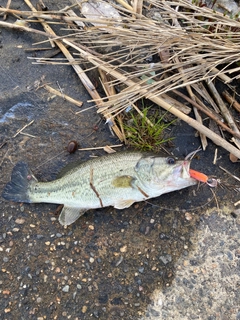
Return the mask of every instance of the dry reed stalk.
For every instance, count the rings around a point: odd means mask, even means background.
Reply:
[[[240,112],[240,104],[226,91],[225,90],[222,94],[223,96],[229,104],[233,106],[236,110],[236,111]]]
[[[86,75],[83,70],[79,65],[75,64],[74,65],[75,60],[68,50],[66,48],[62,43],[61,41],[55,39],[54,41],[58,46],[59,48],[71,64],[72,62],[72,66],[80,79],[82,82],[84,86],[92,97],[94,99],[98,99],[99,107],[101,103],[101,99],[94,86],[90,80]],[[53,31],[51,27],[48,28],[48,29],[51,34],[52,38],[57,36],[56,35],[54,31]]]
[[[80,66],[76,64],[72,64],[73,69],[74,69],[84,86],[87,90],[91,97],[95,100],[96,100],[99,107],[102,105],[102,100],[100,96],[92,83],[83,70]],[[74,63],[75,60],[68,50],[60,40],[54,40],[54,41],[65,56],[68,60],[69,62]],[[119,130],[114,121],[114,119],[111,119],[111,128],[116,134],[117,135],[119,134]],[[56,35],[52,28],[48,25],[48,31],[52,36],[56,37]],[[27,1],[27,4],[30,4],[30,0],[24,0]],[[33,11],[34,7],[31,5],[30,6],[30,7]]]
[[[9,9],[11,4],[11,0],[8,0],[6,5],[6,9]],[[3,17],[4,22],[7,18],[7,13],[5,13]]]
[[[177,110],[173,106],[162,99],[162,95],[167,92],[182,87],[188,87],[204,80],[210,81],[217,77],[228,83],[239,77],[238,73],[231,78],[226,74],[240,72],[240,67],[232,67],[233,63],[240,60],[239,46],[240,42],[240,22],[204,7],[198,7],[189,2],[182,0],[171,1],[149,0],[149,5],[161,13],[161,20],[157,21],[135,13],[133,17],[129,15],[136,11],[137,1],[133,1],[133,7],[129,6],[124,0],[117,0],[123,5],[125,9],[118,8],[123,15],[123,21],[117,25],[111,19],[98,19],[93,21],[106,25],[104,34],[99,27],[87,27],[83,30],[76,30],[77,37],[70,39],[66,36],[55,38],[55,42],[68,44],[77,50],[83,59],[90,62],[94,68],[98,67],[111,75],[113,79],[108,86],[123,83],[128,87],[120,93],[107,97],[110,101],[106,102],[98,96],[96,91],[93,95],[89,92],[92,88],[85,78],[82,81],[95,102],[100,107],[98,111],[106,117],[112,118],[112,113],[117,114],[126,108],[127,103],[133,104],[138,98],[146,97],[178,116],[211,139],[239,157],[239,150],[202,125],[197,125],[195,121]],[[37,17],[48,20],[53,19],[63,21],[75,21],[90,22],[94,19],[79,18],[73,15],[67,16],[54,12],[44,15],[40,12],[35,12],[31,14],[25,12],[21,15]],[[150,64],[145,61],[150,56],[163,53],[165,49],[168,55],[162,63]],[[88,50],[104,47],[108,49],[115,45],[120,46],[119,50],[110,52],[104,55],[95,55]],[[70,63],[76,63],[72,56],[66,55]],[[91,49],[84,48],[84,43],[91,43]],[[220,70],[216,69],[222,64],[226,66]],[[78,75],[85,74],[81,67]],[[146,76],[145,80],[140,80],[140,76]],[[206,108],[200,106],[203,110],[206,114]],[[239,137],[239,132],[232,134]],[[163,77],[167,72],[169,77]],[[168,24],[173,21],[175,25]],[[155,72],[154,76],[149,72]],[[6,10],[1,12],[11,12]],[[179,73],[179,69],[184,71]],[[220,119],[216,116],[217,121]],[[233,131],[228,128],[229,132]]]
[[[127,143],[127,141],[125,133],[123,123],[123,119],[122,121],[123,117],[122,114],[118,114],[116,117],[119,124],[120,130],[122,134],[124,144],[126,145]]]
[[[200,131],[199,136],[201,141],[202,149],[205,150],[208,144],[206,136],[202,133]],[[196,120],[201,124],[203,124],[202,118],[198,110],[194,104],[193,105],[193,109]],[[186,87],[186,89],[191,99],[196,103],[196,97],[193,93],[191,86],[187,84]],[[184,70],[181,66],[178,70],[182,74],[183,82],[187,82],[187,81],[184,74]],[[174,19],[174,25],[181,28],[181,26],[177,19]],[[175,60],[175,62],[179,63],[179,60],[177,56],[174,60]]]
[[[220,109],[224,118],[228,124],[231,129],[239,135],[240,135],[240,132],[233,118],[223,101],[216,89],[212,82],[207,82],[207,84],[216,101],[217,102]],[[234,143],[236,144],[239,149],[240,149],[240,138],[233,138]]]
[[[133,3],[133,11],[138,14],[141,15],[142,13],[143,0],[134,0]]]
[[[7,13],[20,16],[35,17],[37,17],[45,19],[52,19],[52,16],[53,12],[48,12],[36,11],[35,12],[29,11],[25,11],[17,10],[13,9],[3,8],[0,7],[0,12],[5,13]]]
[[[191,104],[193,105],[193,109],[196,120],[201,124],[203,124],[201,115],[200,114],[198,110],[195,105],[196,104]],[[207,144],[208,146],[207,140],[205,134],[204,134],[200,132],[199,135],[201,141],[202,149],[205,150],[206,150]],[[196,102],[196,98],[192,91],[192,90],[191,86],[187,84],[186,87],[187,91],[189,95],[192,100],[192,101]],[[181,67],[178,69],[180,74],[182,74],[182,78],[183,82],[187,82],[184,73],[184,69]],[[177,56],[175,59],[178,64],[179,62],[179,60]]]
[[[64,99],[78,106],[79,107],[81,107],[83,103],[83,102],[72,98],[69,96],[55,89],[48,85],[44,85],[44,88],[51,93],[63,98]]]
[[[31,122],[25,125],[20,129],[19,129],[13,137],[14,139],[18,134],[22,133],[23,130],[29,126],[35,121],[33,119]]]
[[[116,92],[113,86],[109,86],[109,76],[100,68],[98,69],[101,77],[103,81],[104,87],[106,88],[107,96],[108,96],[110,101],[113,101],[115,98]],[[152,127],[154,126],[152,122],[146,117],[144,115],[138,107],[134,104],[130,103],[129,106],[130,108],[130,106],[136,110],[139,114],[141,117],[145,117],[146,122]],[[122,128],[121,128],[123,136],[125,137],[124,131],[122,125]],[[121,119],[118,116],[120,115],[117,115],[117,116],[121,123]],[[125,140],[126,142],[126,137]]]
[[[207,144],[208,146],[207,140],[205,134],[204,134],[200,132],[199,135],[201,141],[202,149],[205,150],[206,150]],[[193,109],[196,120],[200,123],[203,124],[202,118],[197,108],[193,105]],[[186,88],[188,92],[189,95],[194,102],[198,102],[196,100],[196,96],[194,95],[190,86],[186,86]]]
[[[5,21],[0,21],[0,27],[4,27],[12,29],[16,29],[22,31],[30,32],[42,35],[46,37],[52,38],[54,37],[50,34],[43,31],[38,30],[24,26],[20,25],[22,26],[13,23],[3,22]]]
[[[42,19],[38,18],[39,21],[42,25],[46,33],[48,33],[52,34],[51,29],[47,23]],[[30,8],[33,12],[37,12],[37,11],[31,3],[30,0],[24,0],[24,1]],[[55,45],[53,41],[52,41],[50,37],[49,41],[52,47],[55,47]]]
[[[191,108],[182,103],[176,99],[173,98],[167,94],[162,94],[161,97],[168,103],[185,114],[189,114],[191,112]]]
[[[213,109],[216,113],[220,113],[220,111],[217,105],[204,86],[200,81],[199,83],[193,84],[192,87],[199,95],[211,105]]]
[[[231,173],[226,169],[220,166],[219,167],[219,168],[227,173],[233,178],[239,182],[240,182],[240,178],[235,175],[234,175]]]
[[[128,4],[125,0],[116,0],[116,2],[117,2],[125,8],[130,11],[133,11],[133,7]]]
[[[222,122],[222,118],[216,113],[206,108],[207,107],[203,104],[196,103],[196,102],[185,96],[185,95],[178,91],[173,90],[173,92],[174,92],[185,99],[187,101],[193,105],[198,109],[204,113],[210,118],[216,122],[223,130],[225,130],[234,136],[240,138],[240,135],[236,132],[234,131],[225,124]]]
[[[130,24],[134,21],[129,20],[124,21],[124,24],[116,28],[111,21],[99,20],[104,23],[108,23],[109,32],[114,34],[109,36],[109,42],[111,37],[115,38],[114,31],[118,38],[121,37],[120,42],[130,48],[129,43],[133,41],[132,47],[133,49],[133,56],[139,55],[142,46],[143,50],[145,44],[150,44],[152,48],[149,53],[150,54],[156,53],[160,44],[168,42],[167,46],[174,44],[176,55],[180,57],[182,56],[186,59],[178,66],[188,66],[192,63],[196,63],[201,77],[198,77],[198,73],[194,70],[186,72],[187,77],[192,81],[188,84],[207,78],[211,78],[215,77],[209,74],[205,78],[202,74],[212,71],[217,72],[218,76],[225,74],[215,70],[216,63],[206,60],[211,58],[211,51],[214,59],[218,58],[220,64],[222,62],[221,55],[215,58],[215,51],[218,50],[226,44],[222,36],[218,36],[216,40],[212,37],[212,35],[201,27],[202,22],[195,18],[190,22],[196,24],[196,29],[199,28],[199,30],[204,31],[204,37],[195,32],[195,33],[189,31],[189,26],[186,30],[190,32],[189,35],[183,32],[179,32],[179,28],[172,29],[163,25],[148,19],[140,21],[135,20],[133,25]],[[189,20],[191,20],[185,12],[177,13],[173,10],[168,2],[166,2],[167,8],[169,11],[168,15],[172,20],[173,11],[177,18]],[[78,18],[74,17],[64,17],[60,14],[59,17],[48,15],[48,19],[53,18],[69,21],[76,21],[78,20],[91,22],[91,19]],[[237,51],[237,43],[235,45],[236,50],[232,48],[226,47],[226,49],[222,54],[227,54],[226,50],[231,51],[230,57],[234,57],[234,50],[236,53],[234,58],[238,59],[239,55]],[[199,55],[198,52],[206,50],[210,46],[207,58],[203,55]],[[167,88],[166,83],[162,83],[162,88],[166,89],[160,93],[169,91],[172,87]],[[180,79],[177,75],[169,80],[173,81],[177,84]],[[230,19],[225,18],[227,26],[236,25],[232,23]],[[155,84],[155,89],[159,90],[161,83]],[[153,2],[154,5],[161,7],[158,1]],[[123,38],[125,37],[131,35],[131,41]],[[205,58],[204,63],[199,63],[203,56]],[[129,25],[129,31],[124,27],[126,23]],[[180,0],[179,2],[182,7],[187,6],[185,2],[184,6]],[[169,66],[170,70],[174,71],[175,67]],[[207,25],[212,25],[207,21],[203,21]],[[96,30],[99,32],[96,27],[93,31],[93,37]],[[134,45],[134,39],[138,42],[138,45]],[[175,58],[173,54],[170,58],[171,59]],[[207,70],[204,65],[209,65]],[[149,88],[154,90],[154,85]],[[225,81],[231,81],[228,77]],[[211,50],[211,45],[215,40],[216,44],[213,43]],[[181,38],[181,41],[175,41],[180,38]],[[224,44],[216,42],[218,40]],[[166,12],[166,8],[164,8],[164,12]],[[140,49],[135,49],[139,47],[140,43]],[[135,59],[137,63],[138,63],[138,59]],[[187,42],[191,39],[190,43]],[[230,59],[229,57],[225,62]],[[147,36],[148,31],[149,35]]]
[[[109,82],[108,76],[105,72],[100,69],[99,68],[99,73],[101,78],[101,82],[104,90],[106,94],[110,101],[111,101],[111,96],[115,95],[116,93],[116,92],[113,86],[109,86],[108,82]],[[114,131],[117,136],[121,142],[123,141],[125,142],[126,140],[124,132],[121,127],[121,130],[119,130],[119,129],[115,122],[114,120],[114,123],[115,127]]]
[[[77,150],[83,151],[98,150],[103,149],[107,147],[112,148],[124,146],[121,144],[117,144],[119,145],[109,145],[111,146],[106,145],[108,146],[96,147],[82,148],[81,148]]]
[[[186,122],[200,132],[204,134],[216,144],[221,146],[240,159],[240,150],[239,150],[219,136],[203,125],[199,123],[195,120],[191,118],[167,103],[160,97],[148,92],[147,90],[141,87],[141,85],[137,84],[133,81],[128,79],[128,78],[117,71],[113,69],[109,65],[105,64],[99,59],[86,52],[70,41],[63,39],[63,42],[74,48],[79,51],[82,57],[83,57],[88,61],[92,63],[97,67],[103,70],[108,73],[115,78],[119,79],[129,87],[133,88],[141,93],[148,99],[149,99],[166,110],[170,112],[182,120]]]

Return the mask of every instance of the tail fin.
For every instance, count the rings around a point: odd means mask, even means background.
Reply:
[[[11,177],[11,181],[7,183],[2,193],[2,197],[7,200],[17,202],[24,202],[29,203],[31,202],[28,195],[29,187],[33,182],[34,177],[30,170],[28,166],[25,162],[18,162],[14,168],[13,169]]]

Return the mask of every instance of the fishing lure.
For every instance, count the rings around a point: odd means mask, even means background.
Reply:
[[[200,172],[196,171],[192,169],[189,169],[189,172],[190,176],[198,181],[208,184],[211,187],[217,187],[218,183],[218,180],[214,178],[210,178],[206,175]]]

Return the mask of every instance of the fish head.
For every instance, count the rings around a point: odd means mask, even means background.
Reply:
[[[140,179],[142,183],[147,189],[150,193],[155,191],[158,195],[169,192],[182,189],[197,183],[197,181],[191,177],[189,173],[190,165],[190,160],[176,160],[170,156],[166,158],[162,157],[153,156],[153,157],[141,158],[135,168]]]

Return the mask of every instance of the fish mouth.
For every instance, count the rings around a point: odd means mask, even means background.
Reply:
[[[189,178],[190,176],[189,170],[190,168],[190,161],[186,160],[184,160],[182,166],[182,174],[183,178]]]
[[[179,165],[174,169],[176,176],[179,176],[183,179],[189,179],[190,177],[189,168],[190,170],[190,161],[188,160],[183,160],[181,164]]]

